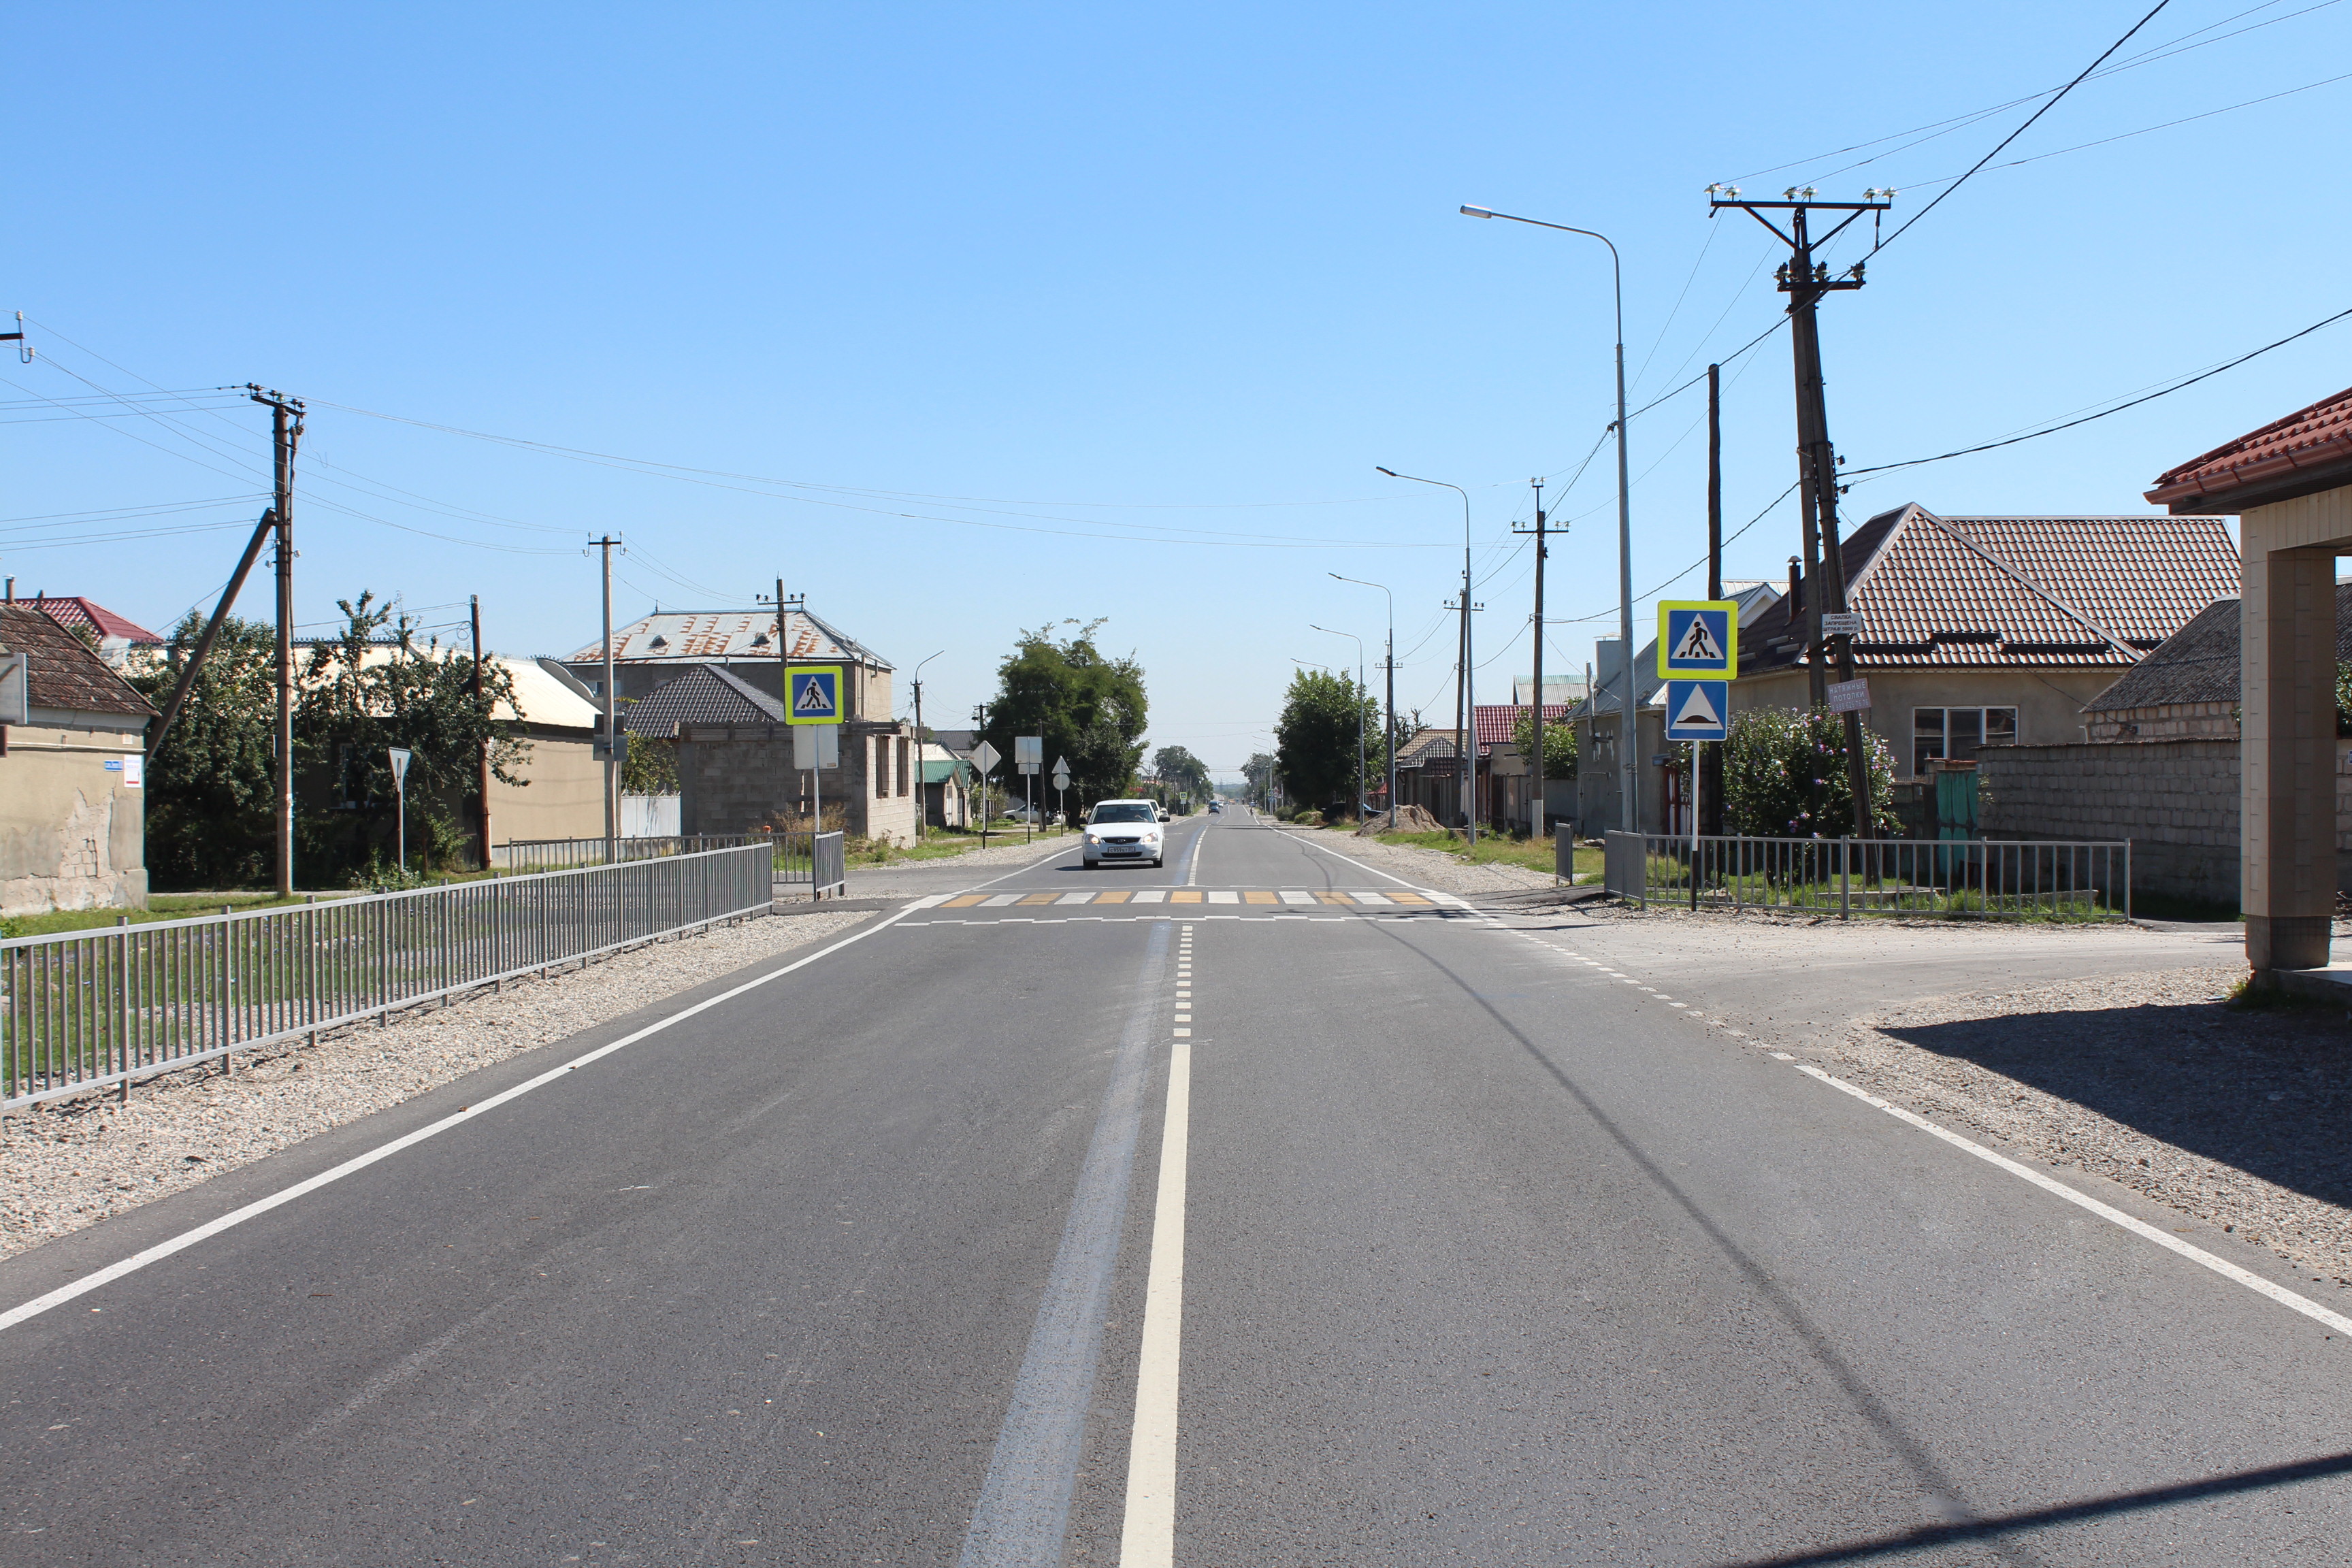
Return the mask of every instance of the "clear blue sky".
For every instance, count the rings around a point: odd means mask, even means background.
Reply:
[[[159,628],[218,590],[267,484],[266,415],[224,396],[153,419],[79,398],[258,381],[313,400],[299,494],[299,616],[319,623],[363,586],[447,625],[477,592],[499,650],[566,653],[597,631],[593,531],[626,535],[618,611],[745,604],[774,577],[906,670],[928,655],[926,718],[952,724],[983,697],[1017,629],[1078,616],[1148,668],[1154,743],[1185,743],[1225,774],[1265,739],[1296,660],[1354,659],[1311,621],[1379,638],[1381,595],[1329,581],[1334,570],[1395,588],[1404,706],[1450,711],[1452,639],[1437,615],[1459,572],[1461,509],[1451,494],[1381,479],[1375,463],[1458,482],[1473,494],[1488,693],[1528,665],[1527,478],[1564,484],[1609,417],[1607,255],[1591,241],[1456,216],[1465,201],[1607,231],[1626,254],[1626,330],[1639,402],[1773,322],[1775,245],[1748,218],[1707,218],[1705,184],[1896,186],[1906,216],[2032,112],[2025,103],[1936,135],[1842,149],[2021,99],[2067,81],[2147,7],[1970,3],[1815,7],[1801,33],[1755,5],[526,7],[43,7],[12,27],[4,310],[26,311],[41,357],[6,374],[0,564],[24,592],[83,593]],[[2339,165],[2352,80],[1974,177],[1824,309],[1832,429],[1855,468],[1991,439],[2206,367],[2349,306]],[[1855,487],[1853,515],[1915,499],[1939,511],[2133,512],[2161,468],[2352,381],[2351,321],[2179,395],[2072,433]],[[2186,37],[2195,47],[2084,84],[2002,156],[2034,157],[2322,81],[2352,61],[2352,5],[2176,0],[2117,58]],[[1635,589],[1650,591],[1704,552],[1703,399],[1689,393],[1633,423]],[[1613,472],[1604,453],[1557,505],[1551,615],[1550,663],[1581,665],[1615,616]],[[1744,523],[1794,479],[1787,342],[1779,335],[1727,373],[1727,513]],[[1730,547],[1730,575],[1781,575],[1798,529],[1787,502]],[[711,473],[581,462],[370,416],[361,410]]]

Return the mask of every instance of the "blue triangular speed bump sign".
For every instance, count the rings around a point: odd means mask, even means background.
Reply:
[[[1667,739],[1675,741],[1721,741],[1726,734],[1727,709],[1727,680],[1669,680],[1666,693]]]

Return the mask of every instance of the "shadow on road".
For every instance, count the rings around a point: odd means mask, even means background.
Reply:
[[[1734,1568],[1821,1568],[1824,1565],[1888,1558],[1935,1546],[1999,1539],[2017,1533],[2288,1485],[2352,1473],[2352,1454],[2343,1454],[2004,1516],[1957,1523],[1929,1526],[1872,1541],[1739,1563]]]
[[[1881,1023],[1885,1035],[1948,1058],[1966,1060],[2082,1106],[2168,1143],[2333,1205],[2352,1205],[2352,1147],[2332,1131],[2352,1122],[2352,1027],[2321,1006],[2252,1012],[2218,1003],[2035,1013],[1924,1025]]]

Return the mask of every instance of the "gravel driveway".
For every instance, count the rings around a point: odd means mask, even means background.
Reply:
[[[224,1078],[214,1064],[138,1084],[127,1104],[101,1095],[21,1109],[0,1118],[0,1258],[13,1254],[266,1156],[318,1132],[388,1107],[481,1068],[558,1041],[678,992],[847,929],[870,916],[864,912],[810,911],[759,919],[629,951],[545,979],[510,980],[498,994],[484,991],[394,1019],[388,1028],[367,1024],[331,1033],[313,1048],[295,1044],[237,1056],[234,1073]]]

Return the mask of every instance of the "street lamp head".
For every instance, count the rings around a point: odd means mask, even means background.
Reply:
[[[1399,477],[1394,471],[1384,467],[1376,466],[1376,471],[1391,478]]]
[[[1462,215],[1486,219],[1490,219],[1497,216],[1490,209],[1464,204],[1459,209]]]

